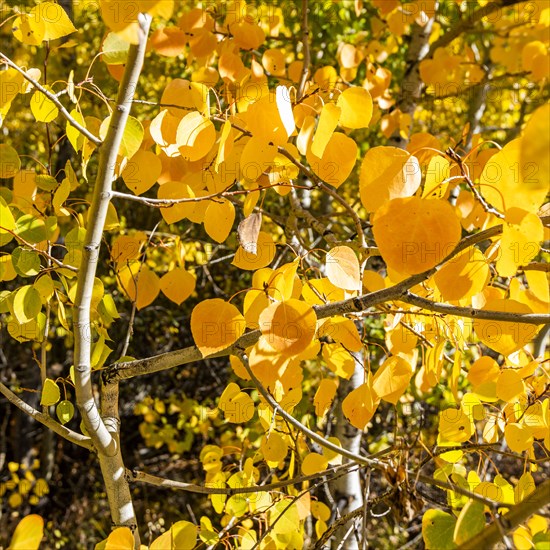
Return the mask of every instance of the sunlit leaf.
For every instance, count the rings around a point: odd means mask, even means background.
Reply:
[[[41,405],[46,406],[54,405],[59,402],[60,396],[60,391],[59,387],[56,382],[49,378],[46,378],[43,385],[41,398],[40,403]]]

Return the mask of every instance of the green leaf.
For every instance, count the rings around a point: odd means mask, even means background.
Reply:
[[[16,150],[11,146],[7,144],[0,144],[0,179],[6,179],[13,178],[21,168],[21,164],[19,156]],[[5,88],[9,88],[5,85],[2,94],[6,94]]]
[[[424,515],[422,519],[422,534],[427,550],[454,550],[458,547],[453,540],[453,536],[456,523],[456,518],[449,514],[440,510],[430,509]]]
[[[130,158],[138,151],[144,136],[144,130],[142,125],[136,118],[129,116],[124,130],[121,143],[118,154],[123,157]],[[99,133],[102,140],[106,137],[111,119],[110,115],[102,122]]]
[[[454,542],[458,545],[462,544],[482,531],[485,525],[484,505],[477,501],[470,499],[463,508],[457,520],[454,531]]]
[[[56,414],[61,424],[65,424],[69,422],[74,416],[75,409],[72,403],[68,400],[64,400],[59,402],[56,408]]]
[[[41,267],[39,254],[35,251],[26,249],[19,247],[12,252],[12,263],[17,274],[23,277],[28,277],[37,275],[39,272]]]
[[[40,404],[43,406],[47,406],[54,405],[59,401],[60,397],[60,391],[59,387],[56,382],[49,378],[47,378],[44,382]]]
[[[17,290],[14,297],[13,306],[13,313],[19,323],[23,325],[36,318],[42,307],[42,304],[39,292],[32,285],[25,285]]]
[[[105,39],[103,43],[102,54],[102,59],[105,63],[113,65],[118,65],[126,63],[130,44],[122,39],[119,35],[113,32],[110,32]]]
[[[35,244],[47,239],[47,231],[45,223],[42,219],[29,214],[27,214],[18,218],[16,223],[15,232],[21,238],[30,243]]]

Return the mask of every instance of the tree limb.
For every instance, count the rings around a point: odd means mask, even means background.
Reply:
[[[59,100],[56,95],[52,93],[42,86],[41,84],[31,77],[15,63],[0,51],[0,57],[6,64],[14,69],[18,72],[38,90],[54,103],[68,123],[76,129],[89,140],[99,147],[103,143],[101,139],[96,136],[75,120]]]
[[[514,506],[505,514],[500,516],[477,535],[460,546],[458,550],[478,550],[481,548],[491,548],[501,540],[503,535],[511,531],[524,522],[533,514],[550,503],[550,480],[546,480],[522,501]]]
[[[69,429],[55,421],[53,418],[35,409],[30,405],[21,399],[0,381],[0,391],[6,398],[10,402],[32,418],[70,442],[89,450],[93,450],[93,445],[90,438]]]

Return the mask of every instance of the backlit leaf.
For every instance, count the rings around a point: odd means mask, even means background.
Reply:
[[[207,118],[198,112],[191,112],[182,118],[177,128],[176,139],[176,143],[183,158],[192,162],[199,160],[207,154],[215,143],[216,137],[216,132],[213,123]]]
[[[373,111],[373,102],[370,94],[364,87],[352,87],[345,90],[338,98],[337,105],[341,110],[339,123],[344,127],[352,129],[367,128],[371,119]]]
[[[65,424],[71,420],[74,416],[75,409],[73,404],[67,400],[63,400],[58,403],[56,409],[56,414],[61,424]]]
[[[225,349],[234,343],[243,333],[245,329],[245,319],[234,305],[217,298],[201,301],[193,310],[191,317],[191,330],[195,343],[204,357]]]
[[[257,246],[257,254],[245,250],[241,245],[238,249],[232,264],[241,269],[248,270],[256,270],[265,267],[271,263],[275,255],[276,247],[270,234],[266,232],[260,231],[258,235]]]
[[[218,408],[222,410],[227,421],[234,423],[241,423],[249,421],[253,417],[255,410],[254,403],[248,394],[242,392],[237,384],[233,383],[229,383],[219,399]]]
[[[311,306],[302,301],[295,299],[290,299],[285,301],[272,304],[261,313],[259,319],[260,329],[268,345],[285,356],[297,355],[305,350],[314,339],[317,318]]]
[[[59,112],[57,106],[40,91],[36,90],[31,98],[30,105],[31,110],[37,122],[43,122],[47,123],[53,121],[57,116]]]
[[[352,425],[360,430],[365,430],[369,422],[374,415],[380,400],[373,390],[371,381],[367,381],[355,389],[346,396],[342,403],[342,410],[344,415]]]
[[[322,158],[326,147],[339,121],[341,109],[332,103],[328,103],[323,106],[316,131],[313,140],[311,147],[311,152],[318,158]]]
[[[404,359],[398,356],[392,356],[385,361],[377,371],[373,379],[373,389],[380,398],[395,405],[408,386],[413,373],[410,363]]]
[[[315,414],[319,417],[323,417],[329,408],[335,396],[337,388],[337,384],[334,380],[327,378],[323,378],[320,382],[314,397]]]
[[[105,550],[132,550],[134,547],[134,538],[131,530],[127,527],[118,527],[111,532],[106,540],[105,545]]]
[[[347,290],[360,290],[361,286],[359,262],[355,253],[350,247],[344,246],[338,246],[331,249],[326,257],[326,274],[331,283],[340,288]]]
[[[36,514],[31,514],[20,520],[15,530],[10,543],[9,550],[38,550],[43,536],[44,521],[42,517]]]
[[[288,452],[288,446],[284,438],[276,432],[271,432],[263,438],[260,447],[260,449],[266,461],[279,462],[287,456]]]
[[[42,304],[40,295],[34,287],[30,285],[25,285],[16,290],[13,302],[13,312],[19,323],[23,324],[28,322],[36,317],[42,308]]]
[[[325,456],[312,452],[305,456],[302,462],[302,473],[305,475],[313,475],[323,471],[328,467],[328,461]]]
[[[46,406],[55,405],[60,399],[60,391],[59,387],[56,382],[49,378],[46,378],[43,385],[41,398],[40,403],[42,406]]]
[[[177,267],[166,273],[160,280],[160,290],[172,301],[179,305],[185,300],[194,292],[196,284],[196,278],[192,273],[181,267]]]
[[[462,509],[455,525],[453,541],[458,545],[462,544],[482,531],[486,524],[483,504],[477,501],[470,499]]]
[[[422,199],[416,197],[392,199],[376,211],[373,221],[373,232],[383,258],[391,269],[403,274],[413,274],[420,273],[435,266],[453,250],[461,238],[461,224],[451,205],[447,201]]]
[[[235,208],[233,204],[226,199],[215,199],[209,203],[205,213],[204,222],[204,227],[207,234],[215,241],[221,243],[225,241],[229,235],[235,219]]]
[[[360,174],[360,190],[361,202],[367,211],[374,212],[391,199],[410,197],[417,191],[421,182],[421,172],[417,159],[406,151],[395,147],[380,146],[369,149],[362,162]]]
[[[118,153],[121,157],[129,158],[133,157],[137,152],[143,140],[144,134],[144,130],[142,124],[135,118],[129,115],[124,131]],[[101,124],[99,131],[100,138],[104,140],[106,138],[112,116],[108,116]]]
[[[528,426],[515,423],[508,423],[504,430],[504,434],[506,442],[511,451],[518,453],[521,453],[529,449],[533,444],[534,438],[531,430]]]
[[[140,149],[129,160],[121,174],[127,187],[137,195],[143,194],[155,184],[161,174],[162,168],[162,163],[159,157],[150,151]]]
[[[0,145],[0,179],[6,179],[13,178],[19,171],[21,167],[21,163],[18,152],[10,145],[4,143]],[[5,228],[5,222],[2,216],[2,224]]]

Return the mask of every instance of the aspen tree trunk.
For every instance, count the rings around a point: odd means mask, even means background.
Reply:
[[[341,515],[345,515],[363,505],[363,492],[361,481],[360,471],[356,469],[339,478],[333,482],[330,487]],[[361,454],[360,450],[363,431],[359,430],[353,426],[344,418],[340,405],[337,414],[337,422],[335,434],[342,446],[357,454]],[[353,529],[348,533],[353,524],[349,523],[336,531],[332,544],[333,550],[358,550],[359,546],[357,533],[361,533],[362,529]],[[340,404],[344,397],[363,383],[365,375],[359,353],[351,353],[355,361],[355,371],[349,380],[342,380],[338,391]]]
[[[118,384],[112,384],[102,390],[101,413],[96,404],[91,377],[91,304],[93,287],[108,207],[110,202],[117,158],[143,63],[151,17],[142,13],[138,17],[139,33],[138,43],[130,47],[124,74],[120,84],[116,106],[113,111],[105,140],[99,147],[98,172],[88,213],[88,223],[77,282],[77,288],[74,306],[74,324],[75,344],[74,355],[76,400],[87,431],[97,452],[108,498],[113,526],[127,526],[134,532],[135,548],[141,547],[135,513],[120,447],[120,424],[118,416]]]

